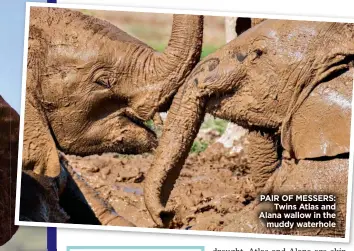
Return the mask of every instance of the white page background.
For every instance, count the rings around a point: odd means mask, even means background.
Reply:
[[[253,239],[230,237],[224,237],[189,235],[187,230],[182,234],[169,234],[134,232],[110,231],[84,230],[72,229],[58,229],[58,251],[67,250],[67,246],[205,246],[205,251],[211,251],[215,249],[237,249],[244,251],[250,251],[252,247],[254,251],[271,250],[279,250],[294,251],[307,250],[314,251],[318,250],[335,251],[350,251],[354,250],[354,242],[350,244],[285,240],[258,239]],[[313,1],[309,0],[287,1],[246,1],[224,0],[213,1],[187,0],[168,1],[152,0],[58,0],[57,3],[62,3],[113,5],[127,7],[141,7],[191,10],[195,10],[263,14],[273,14],[303,16],[350,18],[354,18],[354,2],[348,1]],[[351,230],[350,236],[354,235]]]

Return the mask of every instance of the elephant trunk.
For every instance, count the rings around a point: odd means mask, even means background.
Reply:
[[[173,23],[171,35],[169,42],[163,53],[156,53],[154,59],[154,70],[161,79],[167,80],[162,89],[160,96],[160,105],[166,104],[171,96],[175,93],[177,89],[185,80],[194,67],[198,62],[200,58],[202,50],[203,34],[203,16],[191,15],[181,15],[177,14],[173,16]]]
[[[183,165],[192,145],[194,139],[199,129],[205,113],[205,100],[201,98],[196,87],[191,80],[183,86],[182,85],[174,99],[168,114],[166,122],[162,136],[154,158],[153,166],[149,170],[147,175],[144,189],[145,203],[147,208],[155,223],[160,227],[167,227],[174,214],[165,209],[166,204],[172,190],[175,182],[178,177]]]

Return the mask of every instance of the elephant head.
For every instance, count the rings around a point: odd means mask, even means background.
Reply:
[[[158,52],[109,23],[75,11],[57,8],[39,8],[31,8],[30,16],[26,102],[23,165],[24,169],[34,170],[38,174],[45,174],[51,177],[58,175],[60,171],[56,149],[72,154],[81,155],[99,154],[104,152],[139,153],[151,150],[156,144],[156,138],[153,132],[144,126],[143,122],[152,118],[155,113],[167,107],[172,97],[199,59],[201,53],[203,21],[203,16],[175,15],[173,21],[172,34],[168,45],[162,53]]]
[[[0,220],[1,218],[0,227],[0,246],[4,245],[14,234],[19,227],[14,225],[14,224],[16,189],[17,165],[18,138],[19,134],[19,116],[15,110],[0,96],[0,127],[1,131],[0,136],[0,209]]]
[[[31,187],[55,188],[54,192],[44,188],[42,199],[48,198],[47,193],[54,194],[54,204],[59,202],[61,194],[71,195],[68,189],[76,190],[65,184],[67,178],[59,178],[69,174],[61,168],[58,150],[68,154],[85,155],[113,152],[134,154],[148,151],[156,146],[156,135],[143,122],[152,118],[155,113],[167,108],[172,97],[200,58],[203,32],[203,16],[174,15],[170,41],[164,52],[157,52],[147,45],[109,23],[76,11],[66,9],[37,7],[30,10],[29,42],[28,52],[25,114],[22,165],[23,171],[28,175],[28,179],[35,179]],[[52,221],[66,220],[66,216],[59,207],[55,207]],[[86,189],[84,184],[77,181],[80,189]],[[28,207],[34,204],[29,197]]]
[[[206,111],[218,117],[229,120],[246,128],[265,138],[257,143],[258,149],[254,149],[253,155],[259,159],[256,163],[263,174],[272,172],[280,158],[277,154],[277,145],[273,136],[280,136],[284,155],[296,159],[331,157],[349,153],[352,81],[352,71],[348,71],[352,66],[354,55],[354,26],[350,24],[317,22],[266,20],[248,30],[218,50],[199,62],[175,97],[169,111],[164,130],[157,149],[153,164],[147,175],[144,192],[146,205],[152,217],[158,226],[166,226],[173,215],[165,208],[168,198],[202,122]]]

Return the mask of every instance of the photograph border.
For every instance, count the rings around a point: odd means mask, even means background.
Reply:
[[[99,5],[48,3],[43,3],[27,2],[26,5],[23,64],[21,100],[20,125],[18,160],[16,199],[15,224],[21,226],[52,227],[74,229],[102,230],[111,231],[140,232],[174,234],[213,236],[233,237],[256,238],[271,239],[315,241],[328,242],[349,243],[350,239],[350,227],[352,208],[353,173],[354,131],[354,125],[353,112],[351,118],[350,148],[349,161],[347,199],[346,228],[344,238],[326,237],[299,236],[293,235],[264,234],[231,232],[209,231],[172,229],[132,227],[110,226],[89,225],[62,223],[48,223],[19,221],[19,211],[21,184],[22,168],[23,138],[26,92],[27,65],[30,11],[31,7],[47,7],[111,11],[140,12],[167,14],[190,14],[194,15],[243,17],[275,19],[334,22],[349,23],[354,23],[354,18],[326,17],[322,17],[291,15],[269,14],[263,14],[216,11],[191,10],[179,9],[151,8],[126,7]],[[354,90],[352,96],[352,110],[353,110]],[[354,75],[353,77],[353,85],[354,83]]]

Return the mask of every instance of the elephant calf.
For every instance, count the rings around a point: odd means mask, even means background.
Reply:
[[[291,234],[344,237],[345,225],[349,148],[354,49],[354,25],[343,23],[267,20],[246,31],[230,42],[198,63],[173,100],[155,156],[154,163],[147,176],[145,187],[145,203],[152,217],[158,226],[167,226],[172,214],[164,208],[206,112],[248,128],[251,132],[249,149],[251,174],[254,183],[260,193],[328,193],[337,195],[337,225],[335,229],[296,230]],[[259,209],[256,202],[250,205],[237,217],[233,219],[235,223],[224,231],[269,233],[274,231],[262,226],[257,216]]]
[[[51,179],[47,177],[38,175],[28,171],[23,171],[21,182],[21,189],[20,220],[43,221],[52,221],[57,222],[72,221],[66,212],[62,210],[61,205],[71,209],[69,215],[75,219],[74,223],[86,223],[128,226],[134,226],[115,213],[114,210],[104,203],[102,199],[72,171],[69,164],[65,163],[65,158],[61,155],[61,160],[66,168],[62,167],[61,175],[55,179]],[[17,171],[18,144],[19,138],[19,116],[15,110],[0,96],[0,148],[0,224],[0,246],[4,245],[13,235],[17,230],[19,226],[14,225]],[[92,211],[90,204],[94,208],[95,212]],[[58,194],[56,189],[62,190]],[[69,176],[67,169],[71,172]],[[78,185],[82,188],[80,191]]]
[[[156,112],[167,109],[173,96],[189,74],[200,58],[203,33],[203,17],[190,15],[174,15],[171,36],[168,46],[163,52],[158,52],[142,42],[109,23],[77,11],[65,9],[36,7],[30,10],[29,44],[28,51],[26,94],[24,134],[22,164],[25,179],[35,178],[34,186],[43,186],[51,189],[43,190],[43,194],[38,197],[38,203],[32,203],[29,198],[21,198],[21,216],[27,219],[30,211],[43,207],[46,193],[50,193],[52,200],[46,203],[58,214],[51,217],[30,215],[30,220],[39,221],[66,221],[70,214],[72,223],[84,223],[91,224],[96,221],[90,216],[82,217],[85,206],[85,199],[78,194],[70,198],[71,203],[60,202],[62,194],[70,197],[70,191],[80,190],[87,191],[87,187],[71,169],[66,171],[57,151],[83,156],[108,152],[135,154],[152,150],[157,144],[156,134],[142,123],[152,118]],[[102,205],[98,202],[91,204],[96,215],[100,218]],[[72,199],[77,199],[74,205]],[[87,214],[92,215],[88,209]]]

